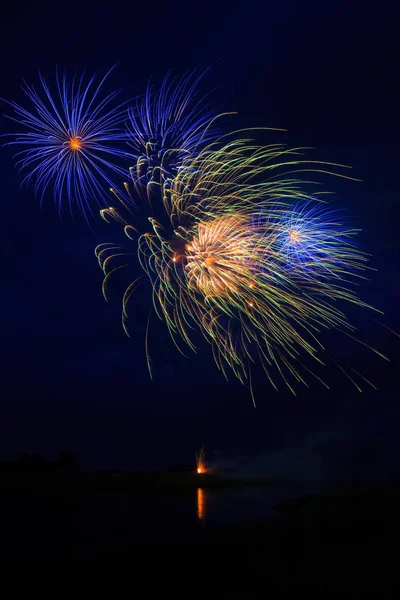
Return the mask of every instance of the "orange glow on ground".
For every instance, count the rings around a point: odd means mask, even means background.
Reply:
[[[82,146],[81,141],[76,137],[74,137],[70,139],[69,144],[70,148],[75,151],[79,150]]]
[[[197,453],[196,454],[196,470],[197,474],[202,474],[206,472],[207,470],[205,464],[205,457],[204,448],[203,448]]]

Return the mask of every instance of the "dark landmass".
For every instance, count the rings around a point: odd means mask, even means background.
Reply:
[[[150,492],[187,490],[200,488],[207,489],[232,488],[248,486],[279,486],[285,483],[284,479],[274,478],[226,478],[218,475],[175,472],[164,472],[131,472],[123,473],[111,472],[77,473],[28,474],[23,473],[3,475],[0,484],[0,493],[5,494],[37,493],[46,494],[56,494],[119,493]]]
[[[186,467],[166,472],[82,472],[66,452],[57,463],[49,464],[37,457],[0,465],[0,509],[7,525],[9,513],[8,535],[18,540],[14,549],[1,545],[0,563],[7,574],[49,575],[63,579],[76,574],[98,583],[99,573],[123,581],[144,581],[153,588],[168,589],[172,585],[186,590],[185,596],[204,585],[216,593],[215,585],[222,585],[224,592],[236,597],[239,583],[244,581],[245,589],[239,595],[247,597],[262,585],[265,593],[278,593],[284,598],[290,593],[346,598],[372,597],[381,599],[398,598],[400,591],[398,558],[400,549],[400,483],[389,481],[379,483],[347,481],[335,482],[335,490],[328,493],[303,494],[305,482],[271,479],[232,479],[209,473],[199,474]],[[169,519],[168,511],[179,511],[187,504],[177,500],[185,494],[194,500],[199,488],[215,495],[219,489],[231,488],[230,494],[236,495],[235,489],[247,486],[271,486],[275,491],[290,486],[298,489],[298,498],[283,499],[274,506],[272,516],[236,525],[216,526],[195,518],[191,525],[176,526],[179,520]],[[119,502],[132,498],[129,510],[138,510],[136,498],[152,506],[143,513],[143,523],[125,528],[124,516],[117,520]],[[86,504],[85,520],[93,512],[93,528],[89,534],[80,531],[75,518]],[[30,531],[23,530],[31,518],[40,521]],[[115,512],[101,512],[110,499]],[[107,521],[108,531],[98,526],[101,518]],[[19,510],[30,516],[22,522]],[[159,513],[168,521],[158,522]],[[46,540],[55,540],[51,543],[40,539],[41,531]],[[38,540],[32,531],[39,531]]]
[[[217,489],[250,486],[277,486],[285,484],[285,478],[257,477],[250,478],[236,477],[227,477],[211,471],[199,473],[192,467],[185,466],[165,471],[106,471],[88,472],[80,469],[72,453],[61,451],[58,460],[54,462],[48,462],[38,455],[23,455],[16,461],[5,463],[0,463],[0,490],[2,494],[41,493],[46,494],[69,493],[73,494],[92,493],[127,493],[146,490],[147,492],[165,490],[179,490],[203,488]]]

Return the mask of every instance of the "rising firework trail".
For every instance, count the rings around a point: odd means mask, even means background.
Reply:
[[[207,469],[206,468],[204,447],[202,447],[196,454],[196,470],[198,474],[202,474],[206,473]]]

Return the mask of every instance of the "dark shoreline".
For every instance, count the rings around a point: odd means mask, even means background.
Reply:
[[[275,490],[281,488],[299,489],[299,494],[303,490],[309,488],[332,490],[336,493],[346,492],[355,493],[389,489],[395,492],[400,489],[400,484],[397,480],[376,482],[356,480],[320,481],[312,480],[296,480],[281,478],[232,478],[219,476],[211,474],[200,474],[189,472],[126,472],[120,473],[98,472],[77,472],[75,473],[3,473],[0,482],[0,502],[3,495],[28,493],[50,494],[111,493],[176,492],[201,488],[207,490],[230,489],[251,487],[270,488]]]
[[[255,487],[278,487],[286,484],[295,485],[282,479],[258,478],[249,479],[239,478],[229,478],[205,474],[170,472],[140,472],[138,473],[106,473],[36,474],[13,474],[2,478],[0,482],[0,492],[5,493],[31,492],[44,493],[84,493],[88,492],[101,493],[148,491],[168,491],[191,490],[199,488],[212,489]]]

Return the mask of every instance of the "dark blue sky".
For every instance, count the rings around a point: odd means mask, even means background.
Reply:
[[[247,392],[233,381],[228,385],[220,378],[205,346],[188,361],[177,354],[161,324],[154,324],[151,337],[156,381],[149,382],[143,348],[143,322],[148,314],[138,301],[131,323],[136,333],[130,341],[122,332],[118,301],[106,305],[101,294],[101,275],[93,251],[96,243],[118,239],[117,229],[95,219],[92,233],[81,219],[60,221],[50,197],[42,211],[31,189],[20,189],[18,175],[13,169],[11,148],[2,148],[0,157],[2,201],[1,238],[2,243],[0,460],[27,450],[53,456],[62,446],[75,452],[89,466],[133,465],[153,466],[190,461],[196,448],[204,442],[208,448],[239,448],[261,452],[325,431],[348,431],[382,441],[398,416],[396,395],[399,367],[399,339],[372,322],[372,315],[357,317],[363,336],[392,357],[389,365],[338,337],[325,340],[335,355],[365,369],[380,391],[360,396],[338,378],[329,394],[321,391],[317,384],[293,397],[284,392],[277,394],[261,381],[256,386],[258,409],[253,409]],[[12,3],[3,10],[0,28],[1,62],[0,96],[23,103],[20,81],[36,82],[38,71],[51,78],[57,66],[66,73],[104,71],[119,61],[108,86],[127,88],[126,94],[142,93],[150,75],[161,76],[171,67],[179,71],[216,62],[206,84],[217,87],[214,98],[223,108],[240,111],[236,123],[288,128],[279,141],[318,148],[318,157],[351,165],[362,183],[331,181],[339,205],[346,208],[363,230],[362,241],[373,256],[372,265],[378,270],[364,288],[363,298],[385,312],[384,322],[399,332],[399,253],[398,142],[399,138],[398,39],[399,9],[387,0],[374,7],[348,0],[265,3],[251,1],[153,4],[116,2],[64,2]],[[0,132],[10,131],[10,124],[1,117]]]

